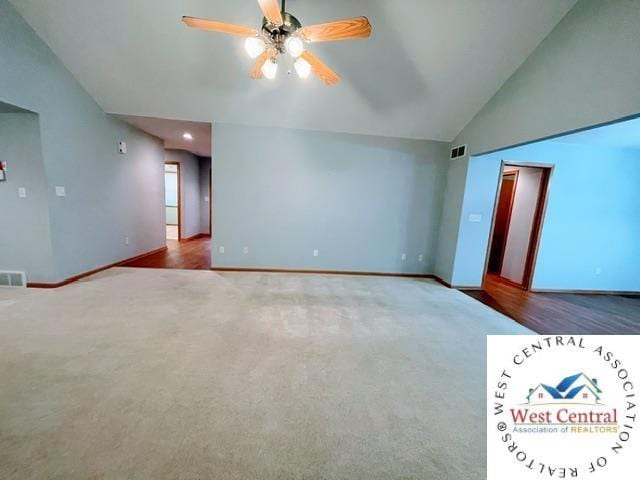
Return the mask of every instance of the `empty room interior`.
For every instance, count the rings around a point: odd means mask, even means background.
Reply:
[[[0,479],[486,479],[486,335],[640,335],[640,2],[636,0],[429,0],[312,2],[299,0],[78,1],[0,0],[0,376]]]

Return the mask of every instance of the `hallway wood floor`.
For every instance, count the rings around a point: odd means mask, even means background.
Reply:
[[[195,270],[210,270],[211,262],[211,255],[210,251],[211,237],[206,236],[180,242],[176,240],[167,240],[167,250],[136,260],[120,265],[124,267],[151,268],[180,269]]]
[[[537,293],[525,291],[502,281],[497,276],[489,274],[485,283],[484,290],[462,290],[463,292],[540,334],[640,334],[640,295],[598,295],[547,293]]]

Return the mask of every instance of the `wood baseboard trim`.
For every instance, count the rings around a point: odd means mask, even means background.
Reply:
[[[130,258],[97,268],[93,270],[73,276],[56,283],[51,283],[27,282],[27,288],[50,289],[59,288],[80,280],[87,277],[120,265],[133,261],[138,260],[151,255],[168,250],[166,246]]]
[[[197,234],[190,237],[181,239],[180,242],[187,242],[203,238],[210,238],[212,237],[208,234],[202,233],[198,234]]]
[[[451,284],[440,277],[436,275],[433,275],[432,278],[439,283],[448,288],[454,288]]]
[[[530,291],[534,293],[549,293],[566,294],[589,295],[615,295],[640,296],[640,291],[618,291],[596,290],[582,290],[560,289],[531,289]]]
[[[431,274],[419,274],[401,273],[379,272],[351,271],[329,270],[296,269],[262,268],[242,267],[212,267],[211,270],[218,272],[235,272],[258,273],[285,273],[289,274],[330,275],[370,276],[385,277],[417,278],[437,280],[435,276]]]

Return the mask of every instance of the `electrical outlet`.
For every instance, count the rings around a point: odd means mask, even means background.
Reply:
[[[27,196],[27,192],[25,187],[19,187],[18,190],[18,197],[21,198],[26,198]]]
[[[55,188],[55,192],[57,197],[66,197],[66,190],[64,186],[56,186]]]
[[[418,261],[421,262],[423,262],[424,261],[424,257],[421,253],[418,257]]]
[[[601,275],[602,271],[601,267],[597,267],[595,270],[595,274],[597,275]]]
[[[130,244],[130,240],[128,236],[126,236],[125,239],[125,245],[129,245]]]
[[[118,152],[121,154],[126,154],[127,152],[127,146],[126,142],[122,141],[121,140],[118,144]]]
[[[404,252],[401,256],[402,261],[405,261],[407,258],[407,254],[405,253]]]
[[[319,255],[319,250],[315,249],[313,251],[313,255],[314,257],[318,257]]]
[[[243,253],[246,254],[250,253],[249,252],[249,247],[244,247],[243,249]]]
[[[220,246],[218,250],[220,254],[224,254],[225,252],[225,248],[224,246]]]

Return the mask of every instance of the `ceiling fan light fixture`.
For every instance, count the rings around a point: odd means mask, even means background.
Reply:
[[[261,69],[262,73],[263,73],[264,77],[270,80],[274,79],[276,77],[278,66],[276,62],[272,59],[268,59],[264,64]]]
[[[258,37],[248,37],[245,42],[245,49],[250,58],[254,59],[258,57],[266,50],[266,46],[265,42],[262,38]]]
[[[298,75],[302,80],[308,78],[311,72],[311,66],[306,60],[302,58],[298,58],[294,64],[295,69]]]
[[[287,52],[294,58],[298,58],[305,50],[304,43],[300,37],[294,35],[287,39],[285,44]]]

